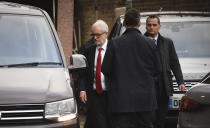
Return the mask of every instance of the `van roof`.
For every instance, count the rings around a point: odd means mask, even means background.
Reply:
[[[25,5],[15,3],[7,2],[0,2],[0,14],[16,14],[31,15],[43,15],[42,11],[44,10],[41,9],[36,7]]]

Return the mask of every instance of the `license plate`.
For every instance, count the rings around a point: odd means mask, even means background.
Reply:
[[[169,108],[174,109],[178,109],[179,107],[179,106],[182,96],[184,96],[184,94],[173,94],[173,96],[170,96],[169,101]]]

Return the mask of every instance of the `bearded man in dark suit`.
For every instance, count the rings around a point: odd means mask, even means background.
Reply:
[[[106,85],[105,78],[102,72],[101,71],[101,64],[103,60],[108,44],[107,35],[108,37],[108,25],[102,20],[98,20],[92,25],[91,30],[92,41],[94,41],[94,44],[88,45],[83,52],[83,53],[87,59],[89,68],[86,74],[82,74],[80,80],[80,98],[83,103],[87,104],[87,119],[85,124],[85,128],[110,128],[108,113],[108,100],[107,93],[108,89]]]

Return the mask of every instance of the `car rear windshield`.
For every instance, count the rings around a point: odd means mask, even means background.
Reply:
[[[169,38],[173,40],[175,47],[177,53],[180,58],[195,58],[200,57],[209,58],[210,56],[210,21],[195,21],[189,22],[191,21],[187,21],[183,22],[162,22],[161,24],[160,33],[164,36]],[[147,26],[143,22],[140,28],[140,31],[144,34],[146,31],[145,27]],[[124,32],[125,28],[123,27],[121,30],[121,34]]]
[[[17,15],[1,14],[0,17],[0,65],[18,64],[20,63],[41,62],[48,62],[61,63],[61,59],[57,44],[53,33],[45,17],[39,16]]]
[[[176,50],[177,53],[179,57],[184,58],[205,57],[203,58],[210,57],[210,22],[199,22],[193,21],[195,22],[172,22],[166,23],[168,22],[161,23],[161,26],[160,33],[164,36],[171,38],[173,40]],[[145,24],[143,24],[140,29],[144,34],[145,30]]]

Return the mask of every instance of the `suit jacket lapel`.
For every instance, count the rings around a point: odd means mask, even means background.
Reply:
[[[92,77],[94,77],[94,71],[95,59],[96,45],[92,46],[94,47],[91,47],[89,58],[90,58],[90,63],[89,61],[90,65],[90,69]]]
[[[163,67],[164,64],[162,63],[166,63],[164,62],[165,58],[164,60],[165,57],[164,50],[165,45],[164,47],[164,41],[161,35],[159,33],[157,42],[159,47],[160,53],[160,57],[162,64]]]
[[[164,41],[161,35],[159,34],[157,42],[159,46],[161,53],[161,54],[165,54],[163,53],[164,47]]]

